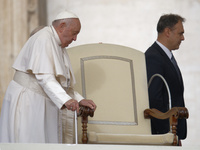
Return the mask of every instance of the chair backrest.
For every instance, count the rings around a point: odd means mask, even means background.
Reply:
[[[93,100],[97,105],[97,109],[93,118],[89,118],[88,127],[88,132],[108,133],[121,134],[151,134],[150,120],[144,118],[144,110],[149,108],[148,95],[148,91],[146,73],[146,66],[144,53],[135,49],[118,45],[108,44],[88,44],[70,48],[67,50],[71,61],[72,66],[76,79],[75,90],[82,94],[85,98]],[[79,126],[79,132],[81,135],[81,129]]]

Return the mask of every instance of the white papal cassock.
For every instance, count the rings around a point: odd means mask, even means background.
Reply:
[[[49,26],[44,28],[33,35],[25,44],[17,58],[13,66],[16,71],[13,79],[9,85],[4,98],[3,103],[0,120],[0,142],[7,143],[7,142],[34,143],[60,143],[62,140],[62,113],[61,108],[65,102],[72,98],[73,98],[79,101],[83,99],[81,95],[73,91],[73,85],[75,84],[75,80],[66,50],[60,47],[61,42],[53,26]],[[73,142],[73,114],[70,110],[68,114],[64,113],[68,120],[68,123],[63,124],[68,126],[64,129],[67,133],[69,137],[69,143]]]

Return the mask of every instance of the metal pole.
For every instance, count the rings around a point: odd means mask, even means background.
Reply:
[[[75,144],[78,144],[78,135],[77,122],[77,111],[75,111]]]

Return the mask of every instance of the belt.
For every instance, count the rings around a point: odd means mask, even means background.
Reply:
[[[19,71],[16,71],[14,75],[13,80],[24,87],[30,89],[30,90],[43,96],[49,98],[46,94],[43,89],[39,84],[34,74],[31,74]]]

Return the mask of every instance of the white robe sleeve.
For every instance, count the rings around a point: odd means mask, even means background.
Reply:
[[[57,107],[61,109],[64,104],[65,103],[69,100],[72,99],[61,86],[56,79],[54,75],[50,74],[41,74],[39,75],[35,75],[37,80],[39,81],[37,82],[41,85],[45,92],[49,97],[55,104]]]

